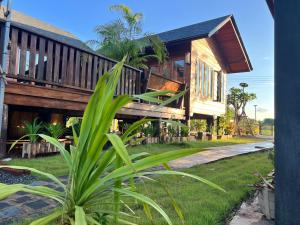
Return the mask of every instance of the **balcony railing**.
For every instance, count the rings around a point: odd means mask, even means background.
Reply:
[[[96,85],[97,81],[104,73],[112,68],[117,62],[87,49],[78,48],[32,32],[20,28],[12,25],[10,35],[10,48],[9,59],[8,78],[12,78],[14,81],[34,85],[75,89],[83,91],[92,91]],[[117,88],[116,95],[123,94],[140,94],[142,90],[141,87],[141,71],[135,68],[125,65],[122,71],[122,75]]]

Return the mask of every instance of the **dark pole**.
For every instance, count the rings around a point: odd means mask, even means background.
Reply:
[[[300,84],[300,68],[299,64],[300,60],[300,0],[276,0],[275,3],[275,127],[276,165],[276,225],[300,225],[300,137],[300,96],[299,92]]]
[[[5,20],[4,26],[2,29],[3,33],[1,34],[3,35],[0,49],[2,50],[1,55],[2,53],[1,68],[2,68],[0,82],[0,136],[1,138],[2,127],[3,111],[4,103],[5,83],[6,82],[5,77],[8,71],[8,52],[9,36],[11,20],[11,10],[12,2],[11,0],[7,0],[7,8],[5,13],[4,13],[6,21]],[[2,0],[1,0],[1,4],[2,2]]]

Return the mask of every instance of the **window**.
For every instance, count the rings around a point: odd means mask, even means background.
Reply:
[[[184,66],[185,62],[182,58],[182,60],[178,60],[174,62],[174,69],[175,77],[179,77],[183,78],[184,76]]]
[[[210,66],[200,60],[197,60],[196,64],[195,73],[195,91],[197,96],[200,96],[204,98],[209,98],[213,100],[215,100],[220,96],[221,97],[224,87],[223,89],[220,85],[224,84],[223,78],[224,77],[219,75],[220,73],[216,71]],[[215,86],[217,89],[217,94],[215,94]],[[222,88],[220,90],[219,86]]]
[[[199,59],[196,64],[196,68],[194,69],[196,69],[195,84],[196,95],[199,95],[200,91],[200,79],[201,65]]]

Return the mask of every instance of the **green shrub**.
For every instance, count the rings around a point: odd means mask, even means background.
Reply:
[[[204,119],[192,119],[190,122],[191,130],[198,133],[199,132],[206,132],[207,130],[207,121]]]

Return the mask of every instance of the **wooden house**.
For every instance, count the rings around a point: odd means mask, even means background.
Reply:
[[[166,45],[169,55],[169,60],[163,64],[158,64],[155,62],[149,62],[150,71],[148,73],[148,81],[150,86],[153,90],[164,88],[168,85],[168,81],[165,83],[157,80],[162,77],[185,85],[189,90],[184,103],[186,119],[195,118],[201,118],[208,119],[208,123],[212,123],[214,119],[224,114],[226,109],[226,92],[227,74],[246,72],[252,71],[252,67],[234,18],[232,15],[215,19],[176,29],[157,34]]]
[[[24,133],[23,122],[38,117],[44,121],[55,123],[62,123],[70,116],[80,116],[84,109],[99,77],[117,62],[93,51],[89,48],[74,35],[30,17],[14,11],[10,31],[9,64],[5,94],[5,102],[2,132],[2,145],[9,139],[17,139]],[[233,17],[228,16],[197,24],[158,34],[161,39],[165,42],[169,52],[169,60],[163,65],[158,65],[154,62],[148,62],[152,72],[137,69],[127,65],[124,66],[116,94],[137,94],[152,90],[170,90],[179,91],[189,87],[189,92],[184,99],[165,107],[160,108],[145,102],[136,102],[129,104],[118,112],[117,119],[122,120],[134,120],[146,116],[156,118],[164,118],[184,121],[193,117],[204,117],[209,119],[224,114],[225,106],[226,74],[231,73],[251,71],[251,65]],[[0,22],[4,23],[3,15],[0,15]]]

